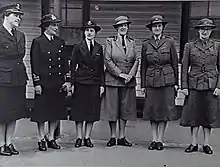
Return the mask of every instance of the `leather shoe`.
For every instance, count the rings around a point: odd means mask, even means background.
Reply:
[[[198,144],[194,146],[193,144],[190,144],[185,150],[186,153],[197,152],[198,150]]]
[[[13,145],[14,144],[9,144],[8,147],[10,150],[12,155],[18,155],[19,153],[15,148]]]
[[[11,156],[12,154],[9,148],[5,145],[4,145],[0,147],[0,155],[5,156]]]
[[[148,148],[148,150],[155,150],[157,146],[157,144],[154,140],[153,143],[152,141]]]
[[[156,145],[156,150],[160,151],[164,149],[163,143],[161,142],[157,142]]]
[[[55,140],[53,140],[55,139],[51,140],[47,142],[48,148],[57,149],[61,149],[61,147],[57,144]]]
[[[88,139],[84,138],[84,144],[87,148],[88,147],[92,148],[94,146],[91,141],[90,138],[86,138]]]
[[[209,145],[203,145],[203,152],[207,154],[213,154],[213,151]]]
[[[40,151],[47,151],[46,142],[47,141],[42,140],[38,142],[38,147]]]
[[[110,138],[110,139],[107,143],[106,145],[109,147],[115,146],[116,144],[116,138]]]
[[[127,138],[123,137],[125,138],[118,139],[117,141],[117,145],[125,146],[130,147],[133,145],[125,139]]]
[[[82,146],[82,139],[78,138],[77,139],[75,143],[75,147],[78,148]]]

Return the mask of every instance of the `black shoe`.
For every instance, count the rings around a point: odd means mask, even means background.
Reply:
[[[116,144],[116,138],[110,138],[110,139],[107,143],[106,145],[109,147],[115,146]]]
[[[193,144],[190,144],[185,150],[186,153],[197,152],[198,150],[198,144],[194,146]]]
[[[153,143],[152,141],[148,148],[148,150],[155,150],[157,146],[157,144],[154,140]]]
[[[75,147],[78,148],[82,146],[82,139],[78,138],[77,139],[75,143]]]
[[[14,144],[9,144],[8,147],[10,150],[12,155],[18,155],[19,153],[15,148],[13,145]]]
[[[164,149],[163,143],[161,142],[157,142],[156,145],[156,150],[160,151]]]
[[[209,145],[203,145],[203,152],[207,154],[213,154],[213,151]]]
[[[40,151],[47,151],[46,141],[42,140],[38,142],[38,147]]]
[[[125,139],[127,138],[123,137],[125,138],[118,139],[117,141],[117,145],[125,146],[130,147],[133,145]]]
[[[11,156],[12,154],[9,148],[5,145],[4,145],[0,147],[0,155],[5,156]]]
[[[92,148],[94,146],[91,141],[90,138],[86,138],[88,139],[84,138],[84,144],[87,148],[88,147]]]
[[[55,140],[53,140],[55,139],[51,140],[47,142],[48,148],[57,149],[61,149],[61,147],[57,144]]]

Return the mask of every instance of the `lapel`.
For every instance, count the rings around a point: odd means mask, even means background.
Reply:
[[[209,48],[213,47],[214,43],[214,41],[210,39],[207,44],[205,48],[205,50],[209,49]]]
[[[200,40],[199,38],[195,43],[195,47],[196,47],[200,50],[204,52],[205,52],[205,47],[203,46],[201,41]]]
[[[125,54],[124,50],[122,46],[122,42],[119,38],[118,36],[116,42],[115,40],[116,45],[120,50],[123,54],[125,56],[126,56],[126,52]],[[126,47],[126,49],[127,49],[127,48]]]
[[[166,37],[164,36],[162,36],[158,44],[158,48],[160,48],[166,41]]]
[[[156,42],[153,36],[152,37],[149,42],[150,42],[150,43],[157,51],[166,41],[166,37],[164,36],[162,36],[158,44],[156,44]]]
[[[90,55],[90,54],[87,44],[85,40],[83,40],[81,44],[81,48],[84,53],[84,54],[89,55]]]
[[[3,25],[0,29],[0,33],[1,31],[5,37],[11,41],[16,42],[16,38],[9,33],[4,27]],[[17,32],[17,30],[15,34],[19,34]]]
[[[96,54],[99,49],[99,46],[97,42],[95,41],[94,40],[94,45],[92,55],[91,54],[92,58],[96,58]]]
[[[155,40],[153,36],[152,36],[150,40],[149,41],[150,44],[157,50],[158,49],[158,45],[157,45]]]
[[[129,39],[127,37],[126,39],[127,44],[126,49],[126,56],[128,56],[130,52],[130,51],[133,47]]]

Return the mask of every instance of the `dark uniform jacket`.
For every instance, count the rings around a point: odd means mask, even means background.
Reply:
[[[58,88],[62,86],[62,84],[70,78],[70,75],[68,75],[68,69],[69,71],[68,62],[68,54],[66,54],[65,49],[65,41],[56,36],[55,35],[54,40],[50,41],[44,34],[34,39],[31,46],[30,57],[31,55],[31,64],[32,68],[33,80],[35,86],[40,85],[46,88]]]
[[[122,46],[122,43],[118,36],[112,36],[106,39],[106,45],[104,57],[106,69],[105,72],[105,84],[109,86],[123,87],[127,87],[127,86],[131,87],[136,86],[136,79],[135,77],[138,69],[140,58],[136,52],[135,43],[134,39],[130,38],[131,37],[126,36],[126,44],[127,42],[126,49],[126,54]],[[120,78],[118,74],[123,73],[133,76],[129,83],[125,84],[124,79]]]
[[[26,72],[25,65],[24,67],[23,59],[25,55],[25,37],[24,33],[17,30],[15,32],[13,37],[3,26],[0,29],[0,86],[22,86],[26,85],[26,82],[28,78]]]
[[[215,41],[211,39],[206,43],[208,44],[203,44],[201,40],[197,40],[192,42],[190,42],[185,45],[184,54],[182,62],[182,75],[181,79],[182,83],[182,88],[201,90],[212,90],[216,88],[216,87],[220,88],[219,71],[220,60],[219,56],[220,42]]]
[[[172,85],[178,85],[178,58],[173,38],[162,36],[158,44],[156,44],[155,40],[152,36],[152,38],[147,40],[142,44],[141,59],[141,70],[140,68],[141,76],[141,86],[142,88],[151,87],[162,87]]]
[[[70,69],[71,67],[72,84],[76,83],[94,85],[104,85],[104,66],[103,53],[103,49],[101,45],[95,41],[94,40],[94,45],[93,49],[92,54],[90,52],[88,48],[87,44],[85,40],[82,41],[82,42],[75,45],[73,49]]]

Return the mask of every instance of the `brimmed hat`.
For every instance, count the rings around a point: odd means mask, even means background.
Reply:
[[[199,29],[203,27],[209,27],[213,29],[217,27],[216,26],[213,21],[213,20],[206,18],[199,20],[197,24],[194,28],[197,29]]]
[[[43,26],[47,23],[51,24],[52,23],[59,23],[62,21],[55,16],[56,15],[51,14],[47,14],[43,16],[41,20],[41,24],[37,27],[42,27],[40,28],[45,27]]]
[[[82,26],[81,29],[83,31],[88,28],[94,28],[96,32],[100,31],[101,29],[101,27],[97,25],[94,21],[89,20],[86,24],[87,25]]]
[[[21,5],[19,4],[11,4],[13,5],[8,5],[1,8],[0,9],[0,13],[5,14],[9,13],[13,13],[17,14],[24,15],[24,13],[21,9]]]
[[[132,23],[127,16],[120,16],[115,19],[115,24],[113,24],[113,27],[116,28],[120,25],[123,24],[128,24],[128,25]]]
[[[150,29],[151,29],[152,25],[155,24],[162,23],[164,27],[168,22],[164,21],[164,19],[162,15],[154,15],[154,16],[150,18],[149,23],[145,26]]]

